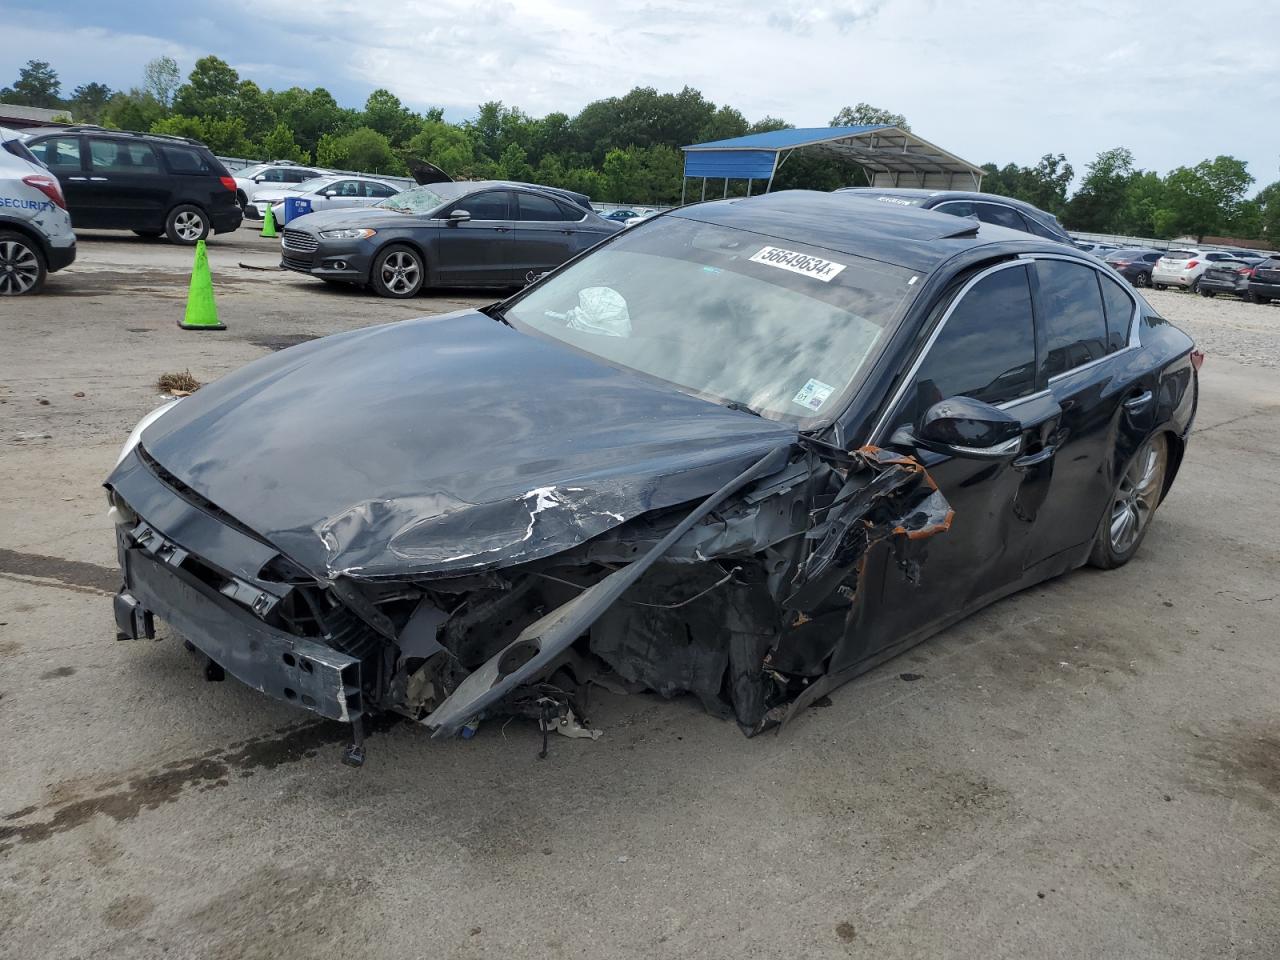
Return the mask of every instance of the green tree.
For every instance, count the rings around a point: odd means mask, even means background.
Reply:
[[[270,98],[252,80],[244,80],[238,84],[235,96],[234,115],[244,121],[247,136],[253,143],[260,143],[277,125],[278,119]]]
[[[1056,215],[1061,215],[1067,204],[1067,191],[1075,172],[1063,154],[1044,154],[1033,168],[1010,163],[1002,168],[990,163],[982,165],[984,173],[982,188],[985,192],[1011,197],[1025,201]]]
[[[366,100],[363,115],[363,125],[380,133],[394,145],[401,145],[414,135],[421,124],[421,118],[402,104],[399,98],[386,89],[380,88],[373,91]]]
[[[30,59],[19,71],[19,75],[12,88],[0,89],[0,101],[40,108],[54,109],[62,105],[60,97],[61,83],[56,72],[48,62]]]
[[[354,112],[341,109],[330,93],[323,87],[307,90],[297,87],[277,92],[269,92],[267,96],[279,122],[285,123],[293,133],[296,142],[305,150],[315,155],[322,135],[338,136],[354,129]]]
[[[75,119],[82,122],[99,123],[103,120],[109,102],[114,92],[106,85],[94,82],[76,87],[67,105],[73,113]]]
[[[472,178],[477,174],[476,151],[474,140],[465,128],[437,120],[429,120],[422,123],[420,131],[410,139],[403,152],[411,170],[415,161],[426,161],[435,165],[456,179]]]
[[[292,131],[283,123],[277,123],[274,128],[262,138],[262,153],[267,159],[278,160],[289,160],[305,164],[311,162],[310,154],[295,142]]]
[[[152,125],[164,117],[166,113],[165,107],[150,94],[138,88],[132,88],[129,92],[116,92],[108,102],[103,112],[101,123],[110,128],[145,132],[150,130]]]
[[[1133,154],[1127,148],[1118,147],[1102,151],[1088,164],[1080,188],[1071,199],[1066,212],[1066,221],[1073,229],[1098,232],[1111,232],[1117,229],[1125,206],[1130,183],[1135,171]]]
[[[766,115],[766,116],[757,121],[750,126],[748,133],[753,133],[770,132],[785,129],[791,129],[793,125],[782,119]]]
[[[150,94],[167,110],[172,106],[175,94],[181,83],[181,77],[178,65],[174,59],[168,56],[161,56],[148,61],[144,68],[144,76],[143,89]]]
[[[316,155],[317,163],[323,166],[369,173],[402,174],[406,172],[403,162],[396,154],[387,138],[380,133],[367,127],[362,127],[341,135],[324,134],[320,139]]]
[[[835,127],[840,126],[874,125],[883,124],[900,127],[904,130],[911,130],[904,116],[864,102],[860,102],[853,106],[844,106],[830,121],[829,126]]]
[[[246,135],[245,124],[241,118],[195,117],[174,115],[160,119],[152,124],[150,132],[187,137],[204,142],[215,154],[242,157],[249,156],[256,152]]]
[[[188,117],[210,117],[225,119],[235,114],[238,102],[239,75],[227,62],[211,55],[198,59],[185,84],[179,87],[174,98],[173,109],[177,114]]]
[[[1233,157],[1220,155],[1213,160],[1205,160],[1193,167],[1178,167],[1165,178],[1166,204],[1170,217],[1167,222],[1176,232],[1191,234],[1199,239],[1225,230],[1236,215],[1248,187],[1253,181],[1245,163]]]
[[[749,125],[742,113],[736,109],[727,105],[721,105],[711,117],[708,122],[698,134],[697,142],[707,142],[744,136],[748,131]]]
[[[1280,247],[1280,180],[1262,189],[1255,198],[1260,208],[1258,238],[1266,240],[1272,249]]]
[[[1173,217],[1166,204],[1166,190],[1164,180],[1154,171],[1136,171],[1129,179],[1123,203],[1114,222],[1116,232],[1131,236],[1168,238],[1173,234],[1161,226]]]

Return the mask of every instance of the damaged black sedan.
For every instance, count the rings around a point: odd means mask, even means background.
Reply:
[[[228,673],[269,695],[355,726],[374,711],[398,711],[443,736],[490,716],[523,714],[565,734],[590,735],[583,709],[588,686],[692,696],[751,735],[781,723],[831,689],[996,599],[1084,564],[1118,567],[1135,554],[1180,465],[1196,405],[1199,353],[1105,264],[1057,244],[973,220],[835,195],[798,191],[683,207],[623,233],[495,306],[341,333],[266,357],[149,416],[134,432],[108,482],[124,583],[114,605],[121,636],[152,636],[157,615]]]

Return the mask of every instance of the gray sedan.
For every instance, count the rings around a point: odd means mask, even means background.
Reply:
[[[424,287],[516,287],[555,267],[622,228],[602,218],[567,191],[501,181],[441,183],[413,188],[365,210],[330,210],[311,214],[291,221],[282,234],[282,266],[329,282],[367,285],[384,297],[413,298]]]

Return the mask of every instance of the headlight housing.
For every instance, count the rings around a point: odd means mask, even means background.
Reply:
[[[142,417],[131,431],[120,452],[116,462],[117,466],[139,443],[142,433],[149,425],[174,408],[182,398],[177,398],[165,402]]]
[[[341,229],[322,231],[318,234],[321,238],[335,240],[368,239],[376,235],[377,231],[371,228],[345,228]]]

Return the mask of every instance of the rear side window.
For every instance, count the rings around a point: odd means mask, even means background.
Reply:
[[[326,195],[331,194],[342,197],[359,197],[363,195],[362,186],[361,181],[349,180],[340,181],[323,186],[321,190],[315,191]]]
[[[558,205],[561,211],[562,219],[566,221],[577,222],[585,218],[586,212],[583,208],[575,206],[572,203],[560,201]]]
[[[1046,376],[1051,377],[1106,355],[1107,326],[1101,295],[1095,271],[1085,265],[1057,260],[1041,260],[1037,264],[1045,346],[1044,364]]]
[[[81,153],[80,138],[76,136],[50,138],[30,145],[31,152],[47,167],[55,173],[81,170]]]
[[[165,145],[161,150],[171,172],[176,174],[191,175],[211,174],[215,172],[208,159],[201,152],[190,147]]]
[[[131,174],[129,173],[156,174],[160,172],[159,161],[152,147],[144,142],[136,142],[90,137],[89,142],[91,169],[98,173]]]
[[[1223,253],[1208,253],[1205,257],[1206,260],[1213,262],[1230,260],[1234,259],[1232,255]]]
[[[4,141],[2,145],[7,152],[24,160],[33,163],[38,162],[37,158],[25,145],[21,140],[15,138]]]
[[[1023,214],[1022,216],[1030,233],[1043,238],[1058,241],[1062,240],[1061,234],[1056,233],[1041,224],[1032,216]]]
[[[978,282],[954,308],[917,373],[916,384],[897,423],[918,423],[920,416],[934,403],[957,395],[997,404],[1035,393],[1035,337],[1031,296],[1026,265],[998,270]]]
[[[531,222],[546,221],[559,222],[567,219],[561,207],[551,198],[525,193],[517,193],[518,220]]]
[[[967,217],[976,216],[975,204],[969,201],[949,201],[944,203],[939,204],[932,209],[952,215],[962,217]]]
[[[383,198],[389,197],[394,195],[396,191],[389,187],[383,184],[365,181],[363,184],[364,196],[368,197]]]
[[[308,170],[302,170],[294,168],[286,168],[283,172],[283,181],[290,183],[300,183],[308,179],[311,179],[318,175],[316,172]]]
[[[1134,307],[1133,301],[1124,288],[1110,277],[1099,273],[1098,278],[1101,285],[1107,324],[1107,352],[1114,352],[1128,346],[1130,330]]]
[[[497,221],[510,219],[509,206],[509,193],[505,191],[491,191],[482,193],[466,198],[458,205],[457,209],[465,209],[470,215],[472,220],[487,221]]]
[[[977,203],[975,206],[977,215],[980,221],[1016,230],[1022,232],[1026,232],[1027,228],[1024,220],[1018,212],[1008,207],[993,203]]]

